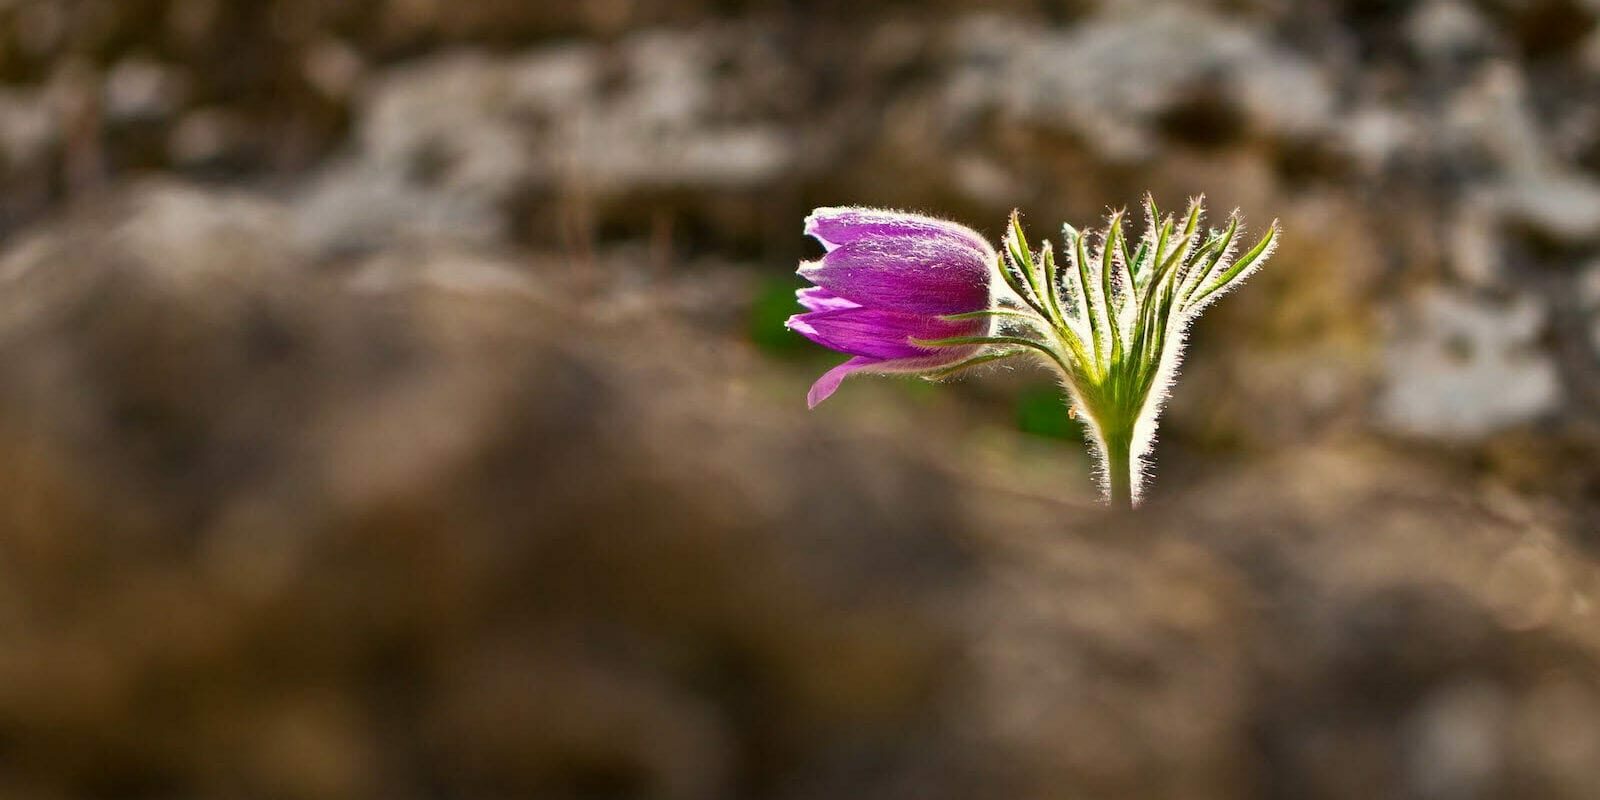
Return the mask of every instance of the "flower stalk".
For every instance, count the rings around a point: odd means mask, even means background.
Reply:
[[[1103,496],[1113,508],[1134,508],[1141,500],[1159,415],[1179,366],[1188,326],[1206,306],[1263,265],[1278,241],[1279,229],[1276,221],[1256,244],[1234,259],[1242,234],[1237,212],[1222,229],[1204,229],[1203,199],[1194,198],[1181,218],[1162,214],[1150,197],[1145,198],[1146,229],[1136,242],[1125,236],[1123,212],[1111,215],[1103,231],[1081,231],[1064,225],[1060,260],[1048,241],[1036,252],[1029,244],[1018,213],[1014,212],[994,268],[1001,290],[990,313],[997,323],[994,336],[961,339],[962,345],[984,343],[1003,348],[984,355],[1039,353],[1055,368],[1077,414],[1085,421],[1089,443],[1097,455]],[[917,341],[923,346],[950,346],[956,341]]]
[[[1260,268],[1277,244],[1280,232],[1276,220],[1260,240],[1235,258],[1243,236],[1237,211],[1221,229],[1204,227],[1203,199],[1193,198],[1181,218],[1162,214],[1148,195],[1144,203],[1146,226],[1136,242],[1125,236],[1123,212],[1111,214],[1103,231],[1082,231],[1064,225],[1060,258],[1048,240],[1036,251],[1028,242],[1018,212],[1013,213],[999,253],[963,226],[919,216],[857,209],[819,209],[806,230],[824,242],[828,256],[800,270],[821,288],[802,290],[799,298],[810,312],[793,317],[789,325],[809,338],[856,357],[824,376],[812,390],[812,406],[835,390],[844,376],[854,371],[913,372],[938,381],[979,366],[1027,355],[1043,358],[1059,375],[1075,414],[1085,420],[1088,442],[1097,455],[1103,498],[1115,508],[1135,508],[1140,502],[1160,411],[1176,374],[1189,325],[1205,307]]]

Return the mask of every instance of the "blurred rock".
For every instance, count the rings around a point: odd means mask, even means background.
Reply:
[[[1400,158],[1416,155],[1422,143],[1420,134],[1422,126],[1415,116],[1402,111],[1381,107],[1375,107],[1355,111],[1347,116],[1342,123],[1344,129],[1340,135],[1345,147],[1370,175],[1380,175],[1392,168]]]
[[[1580,301],[1591,317],[1591,336],[1596,358],[1600,358],[1600,261],[1590,265],[1580,278],[1578,285]]]
[[[138,791],[204,797],[243,785],[287,797],[422,797],[442,786],[461,796],[574,795],[597,791],[656,797],[834,797],[842,787],[879,796],[976,797],[967,774],[989,763],[934,716],[962,681],[944,666],[957,632],[940,610],[960,593],[969,571],[945,474],[918,456],[751,403],[749,356],[699,345],[654,306],[604,325],[580,311],[585,299],[536,284],[517,262],[411,250],[354,270],[315,271],[294,244],[288,211],[267,200],[158,183],[117,197],[18,241],[0,260],[0,491],[15,500],[0,510],[0,628],[10,644],[0,662],[0,735],[20,745],[0,766],[0,782],[75,794]]]
[[[1569,246],[1600,241],[1600,182],[1581,178],[1553,178],[1530,180],[1506,189],[1501,197],[1507,219],[1513,224],[1524,226],[1536,235],[1558,244]]]
[[[361,85],[366,67],[361,54],[347,42],[329,38],[317,43],[309,49],[305,56],[303,67],[306,80],[331,101],[342,102],[350,100]]]
[[[169,117],[183,104],[183,76],[174,68],[141,58],[129,58],[117,63],[106,78],[104,104],[108,124],[133,123],[159,120]]]
[[[47,148],[56,143],[58,131],[55,125],[53,110],[45,98],[35,93],[10,92],[0,96],[0,141],[3,145],[6,163],[9,169],[20,168],[42,158]]]
[[[240,787],[292,798],[615,794],[624,797],[1185,798],[1272,796],[1514,797],[1515,786],[1552,786],[1550,797],[1588,797],[1600,784],[1590,758],[1600,733],[1595,716],[1552,710],[1600,705],[1600,635],[1592,622],[1600,565],[1555,533],[1556,514],[1503,490],[1461,492],[1462,479],[1400,453],[1316,445],[1162,493],[1145,515],[1110,516],[1050,484],[1025,492],[975,461],[936,408],[900,403],[887,425],[848,412],[801,416],[764,396],[800,397],[805,380],[682,321],[718,303],[713,276],[637,278],[613,264],[601,279],[447,241],[319,262],[292,234],[296,216],[272,199],[160,182],[133,188],[35,231],[0,254],[0,466],[0,554],[0,730],[18,757],[0,763],[0,784],[73,797],[130,791],[204,797]],[[1506,733],[1549,719],[1560,735]]]
[[[1495,15],[1497,23],[1505,28],[1519,47],[1532,56],[1546,56],[1564,52],[1579,44],[1595,26],[1600,11],[1591,0],[1487,0],[1481,4]]]
[[[1453,93],[1439,129],[1442,143],[1459,156],[1487,162],[1496,174],[1518,177],[1549,172],[1553,169],[1540,126],[1529,103],[1526,78],[1511,62],[1500,59],[1471,74],[1472,78]]]
[[[1554,363],[1533,347],[1545,321],[1539,304],[1525,297],[1506,307],[1483,303],[1461,294],[1434,291],[1421,295],[1412,306],[1397,313],[1385,362],[1384,386],[1378,404],[1380,423],[1400,433],[1448,438],[1472,438],[1535,419],[1553,411],[1561,404],[1562,390]]]
[[[950,102],[960,107],[976,102],[994,106],[1012,118],[1072,132],[1104,158],[1120,162],[1149,157],[1159,149],[1163,135],[1218,146],[1246,133],[1289,138],[1317,134],[1329,124],[1334,101],[1327,80],[1315,66],[1272,44],[1256,31],[1174,5],[1162,4],[1147,12],[1097,19],[1058,33],[1010,23],[997,18],[960,21],[960,70],[952,79]]]
[[[562,215],[564,208],[614,203],[636,195],[665,191],[684,192],[679,204],[691,205],[695,194],[754,192],[791,173],[796,139],[774,123],[751,118],[764,102],[755,94],[769,89],[749,51],[759,43],[734,30],[712,32],[638,35],[608,49],[592,45],[557,47],[513,59],[466,52],[421,63],[379,81],[361,110],[360,151],[355,161],[331,169],[307,201],[320,236],[333,247],[400,232],[395,227],[439,218],[418,208],[463,209],[443,215],[487,238],[503,237],[525,222],[545,226],[542,238],[557,239],[548,218]],[[364,183],[373,191],[351,191]]]
[[[1438,61],[1458,60],[1486,53],[1493,44],[1493,33],[1488,22],[1472,4],[1463,0],[1427,0],[1416,6],[1407,22],[1408,33],[1414,46],[1423,57]]]
[[[167,147],[167,155],[175,166],[192,170],[239,170],[262,155],[259,143],[247,120],[223,108],[202,108],[187,113],[173,129]]]
[[[1495,792],[1503,783],[1503,754],[1507,745],[1500,734],[1506,726],[1506,702],[1503,691],[1489,683],[1463,682],[1434,691],[1405,723],[1406,769],[1409,788],[1414,796],[1425,798],[1455,798],[1479,796]]]
[[[294,204],[298,236],[308,247],[333,256],[374,251],[410,240],[449,240],[480,245],[498,242],[506,236],[507,226],[501,208],[482,195],[416,185],[400,172],[367,165],[350,165],[332,169],[308,183]]]
[[[1397,450],[1317,446],[1199,482],[1129,519],[1108,519],[1050,497],[988,496],[975,501],[991,524],[985,536],[988,600],[977,623],[986,692],[983,719],[1024,754],[1023,766],[1039,796],[1215,798],[1262,797],[1517,797],[1530,785],[1543,797],[1579,798],[1600,788],[1600,771],[1568,761],[1600,738],[1600,720],[1589,720],[1534,744],[1507,727],[1546,708],[1552,692],[1568,692],[1581,708],[1600,701],[1600,629],[1593,624],[1593,601],[1600,588],[1600,563],[1550,534],[1548,511],[1501,490],[1462,491],[1438,468]],[[1524,563],[1535,552],[1554,570],[1540,580],[1504,580],[1508,562]]]

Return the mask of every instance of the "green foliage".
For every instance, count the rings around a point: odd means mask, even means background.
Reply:
[[[791,334],[783,324],[794,311],[796,282],[791,279],[771,279],[762,282],[748,311],[747,328],[750,339],[760,350],[773,355],[790,356],[820,349],[805,339]]]
[[[1060,372],[1064,388],[1089,427],[1100,458],[1103,487],[1109,500],[1118,505],[1137,505],[1142,488],[1145,457],[1153,444],[1159,410],[1177,370],[1188,325],[1208,304],[1253,273],[1270,255],[1279,237],[1277,222],[1239,258],[1232,257],[1242,237],[1237,211],[1220,230],[1203,227],[1203,200],[1193,199],[1181,219],[1161,213],[1147,196],[1145,231],[1136,243],[1125,237],[1123,212],[1112,213],[1102,233],[1063,226],[1063,256],[1058,260],[1049,241],[1035,252],[1026,239],[1019,215],[1015,211],[995,266],[1002,285],[991,310],[977,313],[995,318],[993,335],[922,342],[926,346],[990,345],[984,352],[934,377],[942,377],[970,366],[1029,353],[1043,355]]]
[[[1084,434],[1083,424],[1069,414],[1060,392],[1048,385],[1032,386],[1020,393],[1015,402],[1016,420],[1020,431],[1045,438],[1075,441],[1082,441]]]

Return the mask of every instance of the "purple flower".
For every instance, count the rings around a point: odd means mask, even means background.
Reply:
[[[800,304],[808,310],[789,319],[787,327],[824,346],[853,357],[816,380],[807,397],[813,408],[831,395],[848,375],[858,372],[917,373],[952,366],[973,356],[983,346],[930,348],[917,346],[910,341],[986,335],[990,323],[985,319],[951,321],[942,317],[988,309],[991,303],[990,280],[995,253],[981,235],[959,224],[914,214],[859,208],[820,208],[806,219],[805,232],[822,243],[827,253],[819,260],[802,264],[799,273],[816,285],[797,292]]]

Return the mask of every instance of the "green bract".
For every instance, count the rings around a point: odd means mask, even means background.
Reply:
[[[1087,421],[1091,443],[1098,453],[1105,498],[1115,506],[1137,505],[1141,497],[1145,459],[1153,445],[1158,415],[1180,361],[1187,325],[1209,304],[1264,263],[1279,240],[1276,220],[1261,239],[1235,259],[1242,234],[1237,211],[1222,229],[1203,229],[1203,199],[1192,199],[1182,220],[1160,214],[1152,199],[1145,198],[1146,230],[1135,244],[1123,234],[1123,213],[1112,214],[1103,232],[1081,231],[1064,225],[1062,255],[1058,258],[1048,241],[1035,253],[1028,243],[1016,211],[994,267],[1007,291],[997,291],[991,309],[946,317],[953,320],[989,317],[995,321],[991,335],[913,341],[924,347],[986,347],[973,357],[927,375],[939,379],[977,365],[1026,354],[1042,355],[1058,370],[1076,411]]]

